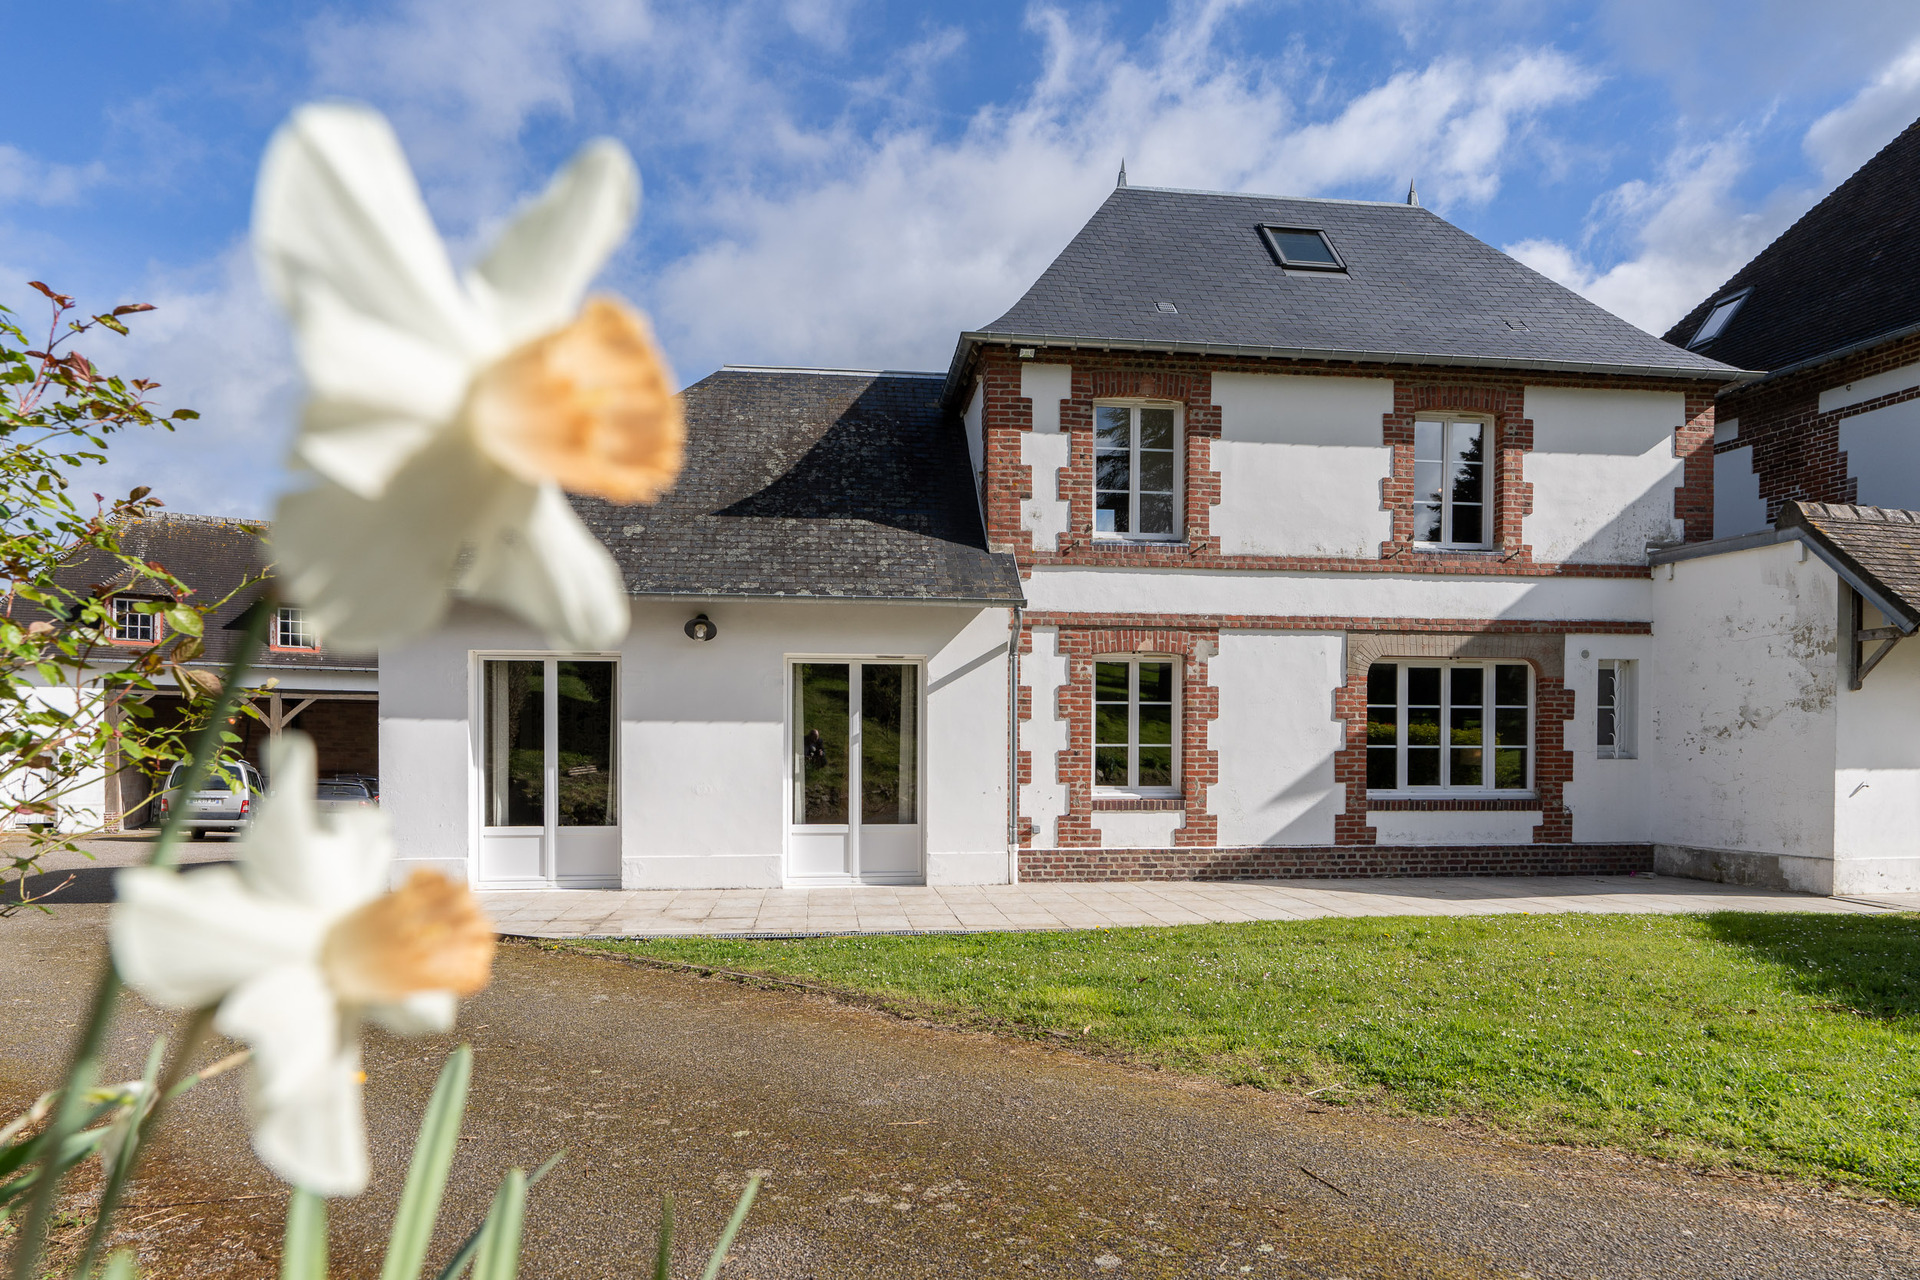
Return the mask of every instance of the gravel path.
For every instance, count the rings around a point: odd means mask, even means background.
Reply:
[[[495,985],[465,1009],[462,1032],[478,1049],[473,1100],[445,1218],[450,1236],[475,1221],[502,1169],[567,1147],[569,1159],[533,1194],[526,1277],[636,1277],[665,1188],[678,1196],[687,1276],[751,1170],[767,1170],[765,1189],[725,1275],[735,1278],[1098,1276],[1441,1277],[1890,1277],[1920,1274],[1920,1213],[1755,1179],[1699,1176],[1621,1156],[1508,1144],[1440,1125],[1386,1119],[1084,1059],[1065,1050],[925,1027],[807,995],[758,989],[518,944],[502,949]],[[224,1079],[194,1094],[136,1194],[136,1237],[157,1276],[271,1276],[283,1196],[246,1154],[239,1081]],[[11,1106],[51,1080],[98,949],[103,907],[74,906],[0,923],[0,1101]],[[378,1176],[367,1198],[335,1207],[335,1275],[370,1275],[420,1109],[449,1043],[380,1041],[368,1050],[369,1107]],[[119,1053],[128,1071],[159,1017],[135,1008]]]

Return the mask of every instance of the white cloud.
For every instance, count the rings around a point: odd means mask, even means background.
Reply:
[[[1819,168],[1829,184],[1837,185],[1875,154],[1881,147],[1920,117],[1920,40],[1916,40],[1879,72],[1877,76],[1845,104],[1821,117],[1807,130],[1802,149]]]
[[[0,204],[27,204],[47,206],[72,205],[107,176],[105,165],[97,160],[85,165],[48,163],[12,145],[0,143]]]
[[[1748,142],[1741,134],[1710,145],[1685,149],[1670,155],[1659,179],[1631,181],[1613,189],[1597,205],[1588,223],[1589,241],[1577,246],[1543,238],[1504,246],[1506,252],[1651,333],[1662,333],[1754,256],[1812,203],[1813,193],[1790,187],[1777,191],[1755,208],[1735,197],[1735,186],[1749,168]],[[1615,248],[1615,242],[1602,233],[1605,228],[1623,228],[1629,255],[1603,269],[1592,264],[1592,250]]]
[[[150,485],[172,510],[242,516],[266,515],[283,479],[282,459],[296,410],[297,380],[282,321],[257,282],[249,250],[237,243],[214,260],[189,271],[155,273],[142,297],[157,309],[131,318],[129,339],[107,334],[86,338],[80,347],[103,369],[127,377],[146,377],[162,383],[151,399],[161,409],[191,408],[201,413],[199,420],[177,423],[175,432],[133,430],[114,438],[105,469],[89,469],[79,480],[88,490],[122,494],[136,485]]]
[[[789,164],[770,162],[742,186],[715,185],[698,196],[708,242],[664,269],[653,292],[663,328],[690,370],[729,361],[942,368],[958,331],[990,321],[1014,301],[1106,195],[1123,155],[1135,184],[1305,194],[1362,186],[1397,195],[1417,172],[1428,197],[1438,204],[1483,202],[1497,191],[1522,137],[1542,111],[1590,93],[1597,80],[1573,61],[1551,50],[1511,53],[1477,63],[1453,56],[1399,75],[1345,104],[1329,121],[1307,123],[1285,76],[1222,51],[1218,31],[1226,6],[1184,9],[1133,50],[1051,8],[1035,10],[1029,22],[1045,46],[1042,71],[1017,102],[980,111],[957,138],[910,127],[866,136],[780,123]]]

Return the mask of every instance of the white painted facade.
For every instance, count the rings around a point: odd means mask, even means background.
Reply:
[[[1334,697],[1345,680],[1346,653],[1343,635],[1305,632],[1224,632],[1218,654],[1209,661],[1209,677],[1219,694],[1220,710],[1209,735],[1220,754],[1220,781],[1213,789],[1221,844],[1237,846],[1329,845],[1334,841],[1334,817],[1345,801],[1334,777],[1334,756],[1344,743],[1345,725],[1335,717]]]
[[[1920,757],[1913,726],[1920,721],[1920,652],[1909,642],[1898,645],[1856,691],[1848,688],[1843,616],[1847,590],[1836,571],[1799,541],[1792,540],[1682,560],[1655,571],[1655,622],[1650,669],[1654,838],[1659,865],[1669,870],[1823,893],[1911,890],[1920,885],[1920,854],[1911,841],[1920,816]],[[1870,607],[1866,625],[1880,622]]]
[[[629,638],[616,655],[559,655],[614,659],[618,664],[618,856],[608,881],[628,887],[770,887],[792,881],[792,662],[870,658],[919,666],[923,732],[917,862],[911,879],[934,883],[1002,883],[1008,878],[1007,651],[1010,611],[966,606],[765,601],[639,601]],[[396,877],[424,865],[486,888],[490,882],[483,850],[481,663],[489,658],[544,657],[547,649],[532,631],[478,610],[464,610],[429,640],[381,653],[383,796],[402,854]],[[715,639],[701,644],[681,629],[695,612],[704,612],[719,628]]]
[[[1527,386],[1524,413],[1533,423],[1533,448],[1524,462],[1526,480],[1533,488],[1533,508],[1523,525],[1537,562],[1644,564],[1648,543],[1673,541],[1685,535],[1674,515],[1674,496],[1683,481],[1683,462],[1674,453],[1675,431],[1685,422],[1685,397],[1678,392]]]

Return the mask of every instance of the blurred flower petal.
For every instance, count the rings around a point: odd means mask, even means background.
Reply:
[[[185,874],[145,867],[123,870],[115,878],[117,904],[110,916],[110,938],[116,965],[125,981],[151,1003],[171,1009],[194,1009],[213,1003],[238,984],[262,969],[300,959],[318,946],[324,924],[301,908],[260,900],[229,867],[214,867]]]
[[[499,493],[486,521],[491,536],[482,542],[462,582],[464,593],[473,599],[523,611],[540,619],[543,630],[564,648],[591,651],[617,649],[630,623],[623,577],[611,554],[582,524],[558,487],[548,483],[533,490],[519,487]]]

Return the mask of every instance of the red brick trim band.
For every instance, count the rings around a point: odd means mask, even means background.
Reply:
[[[1187,805],[1184,797],[1170,797],[1150,798],[1138,797],[1116,798],[1096,798],[1091,801],[1091,807],[1094,812],[1128,812],[1183,811]]]
[[[1064,630],[1199,631],[1294,631],[1549,635],[1586,634],[1651,635],[1651,622],[1603,620],[1536,620],[1433,618],[1380,618],[1349,616],[1229,615],[1172,613],[1164,614],[1107,614],[1037,611],[1023,615],[1027,627],[1050,627]]]
[[[1544,803],[1540,798],[1444,797],[1368,798],[1364,801],[1367,812],[1393,811],[1404,812],[1544,812]]]
[[[1563,845],[1178,848],[1174,849],[1024,849],[1020,855],[1021,882],[1351,879],[1394,877],[1579,875],[1615,875],[1653,871],[1652,845]]]

